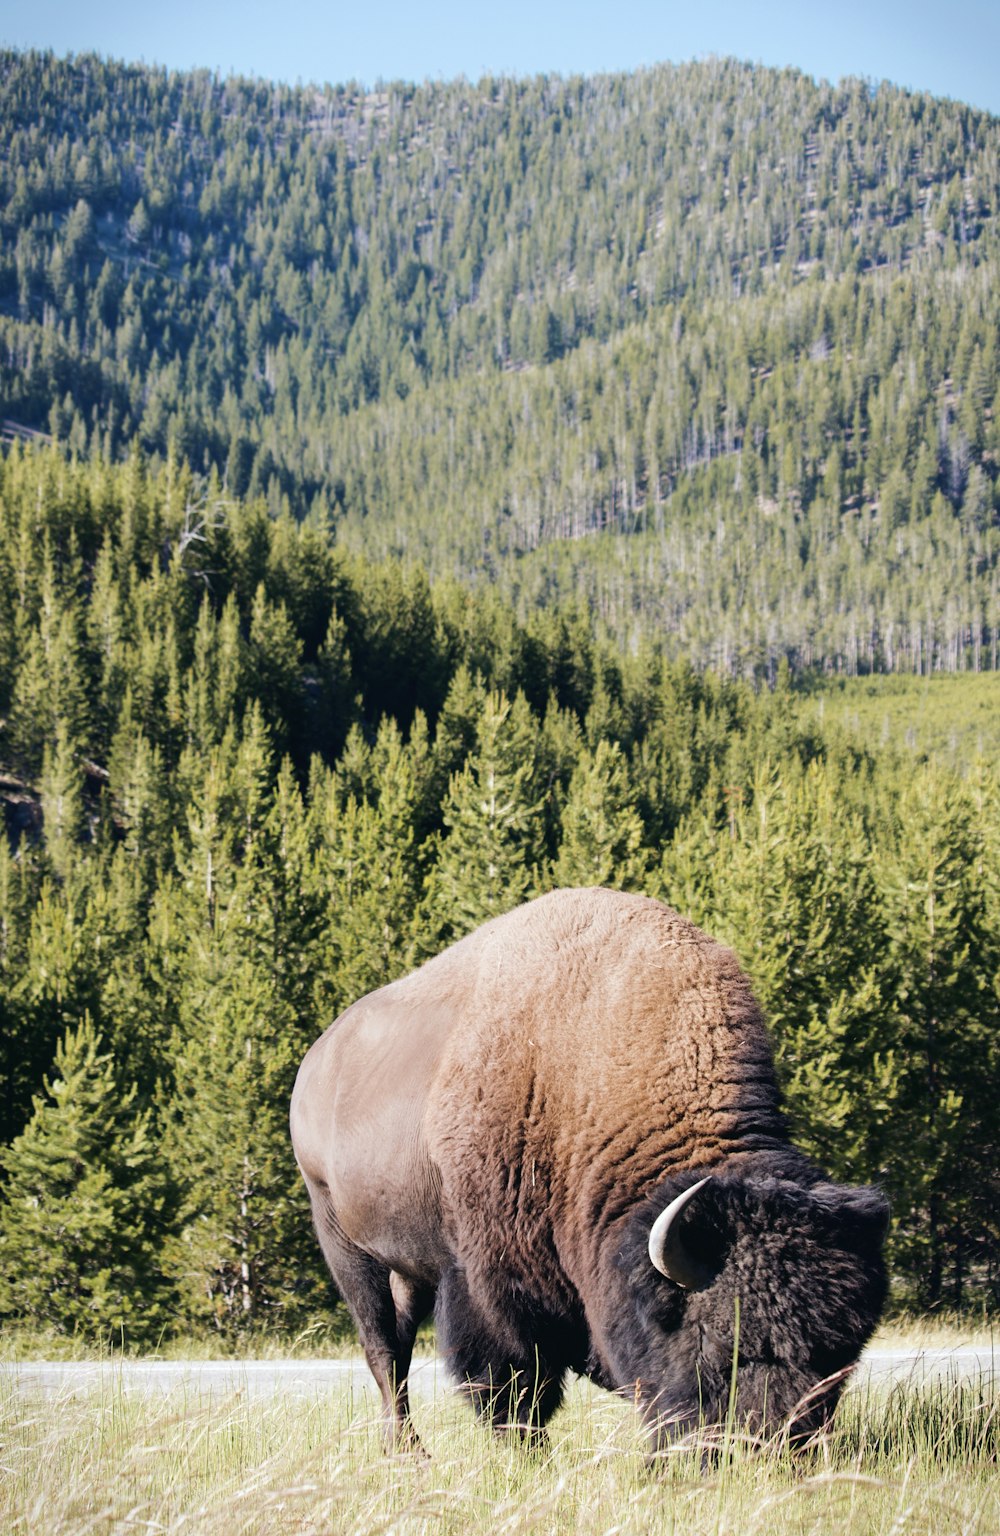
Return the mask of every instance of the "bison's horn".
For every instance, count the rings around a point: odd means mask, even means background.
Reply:
[[[707,1177],[694,1184],[672,1200],[656,1219],[650,1232],[648,1246],[650,1260],[658,1271],[684,1289],[698,1289],[708,1284],[714,1277],[715,1272],[688,1251],[680,1234],[678,1218],[689,1202],[708,1181]]]

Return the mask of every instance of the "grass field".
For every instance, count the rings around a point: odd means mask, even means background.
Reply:
[[[118,1387],[74,1397],[37,1399],[0,1386],[0,1529],[11,1536],[47,1536],[52,1533],[198,1532],[210,1536],[282,1536],[286,1533],[427,1533],[552,1533],[649,1533],[653,1536],[773,1536],[777,1533],[871,1535],[994,1536],[1000,1526],[1000,1483],[997,1461],[999,1399],[967,1386],[855,1391],[845,1399],[834,1431],[816,1451],[795,1456],[779,1445],[751,1454],[735,1435],[721,1461],[705,1471],[696,1452],[674,1451],[654,1474],[645,1468],[643,1444],[631,1406],[576,1381],[554,1423],[550,1447],[535,1455],[494,1440],[451,1394],[417,1400],[415,1412],[431,1460],[383,1456],[371,1396],[346,1389],[307,1400],[285,1392],[269,1399],[243,1395],[197,1400],[182,1392],[147,1397]]]
[[[342,1303],[329,1316],[294,1335],[275,1330],[228,1339],[219,1333],[185,1334],[162,1339],[155,1348],[127,1350],[128,1358],[191,1361],[219,1359],[345,1359],[360,1356],[357,1336]],[[931,1315],[900,1311],[887,1315],[871,1342],[871,1347],[909,1350],[971,1346],[1000,1347],[1000,1323],[988,1311],[956,1313],[944,1311]],[[0,1331],[0,1360],[94,1361],[117,1357],[119,1352],[86,1337],[9,1324]],[[433,1355],[436,1347],[432,1321],[420,1328],[414,1354]]]
[[[944,674],[920,677],[895,674],[852,678],[813,678],[798,705],[801,720],[840,726],[850,737],[873,749],[890,747],[964,770],[979,756],[995,761],[1000,753],[1000,672]]]

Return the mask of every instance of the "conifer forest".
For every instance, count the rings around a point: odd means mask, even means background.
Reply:
[[[893,1203],[890,1257],[896,1300],[930,1310],[1000,1302],[1000,766],[972,748],[948,763],[830,721],[805,706],[823,677],[997,671],[1000,618],[1000,121],[950,100],[717,60],[598,78],[304,87],[6,50],[0,59],[0,799],[0,1319],[138,1345],[201,1330],[229,1337],[304,1328],[334,1305],[289,1144],[286,1105],[301,1054],[338,1012],[492,916],[557,885],[603,884],[656,895],[735,948],[769,1017],[793,1136],[839,1180],[882,1183]]]

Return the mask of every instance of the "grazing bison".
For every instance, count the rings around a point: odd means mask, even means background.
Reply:
[[[312,1046],[299,1071],[290,1111],[293,1142],[328,1265],[356,1320],[368,1363],[382,1392],[388,1444],[416,1445],[406,1390],[415,1329],[434,1307],[441,1352],[495,1428],[539,1431],[559,1404],[567,1369],[636,1398],[655,1441],[725,1416],[737,1336],[738,1413],[758,1430],[792,1419],[804,1435],[830,1418],[844,1378],[875,1326],[887,1288],[881,1252],[888,1211],[879,1191],[833,1185],[787,1140],[769,1044],[759,1008],[733,955],[669,908],[647,898],[598,889],[556,891],[481,927],[415,972],[357,1001]]]

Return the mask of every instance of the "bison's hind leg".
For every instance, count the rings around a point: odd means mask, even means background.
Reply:
[[[545,1443],[545,1426],[562,1401],[565,1368],[549,1359],[523,1319],[513,1315],[502,1315],[472,1297],[463,1271],[456,1266],[445,1274],[439,1287],[435,1311],[438,1345],[449,1370],[468,1391],[477,1414],[501,1434],[515,1433],[525,1442],[537,1446]]]
[[[382,1402],[384,1444],[387,1450],[422,1450],[410,1415],[408,1377],[416,1331],[433,1306],[434,1291],[410,1280],[356,1247],[340,1231],[330,1208],[314,1208],[317,1232],[330,1271],[355,1320],[366,1361],[379,1388]]]
[[[398,1443],[407,1448],[422,1450],[410,1416],[408,1377],[416,1334],[420,1324],[431,1314],[435,1296],[434,1290],[392,1269],[389,1275],[389,1285],[396,1318],[396,1333],[394,1415]]]

